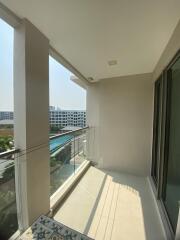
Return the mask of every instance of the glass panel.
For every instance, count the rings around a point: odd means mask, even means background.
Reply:
[[[162,76],[156,81],[155,85],[154,100],[154,120],[153,137],[153,148],[152,169],[152,173],[151,173],[154,180],[155,184],[157,184],[158,178],[159,163],[158,152],[160,145],[160,141],[159,136],[161,123],[160,125],[160,113],[161,93],[161,88]]]
[[[72,176],[83,162],[85,160],[86,136],[86,131],[77,131],[79,132],[69,134],[64,136],[60,136],[50,140],[50,151],[51,155],[50,162],[50,183],[51,187],[50,192],[51,196],[71,175]]]
[[[74,153],[75,169],[77,170],[81,164],[85,161],[86,157],[86,135],[88,131],[84,130],[85,131],[81,131],[74,135],[75,139],[74,137]]]
[[[171,68],[168,73],[168,81],[170,88],[169,87],[170,92],[169,103],[169,125],[168,148],[168,159],[166,168],[167,172],[166,174],[166,178],[164,182],[165,190],[163,198],[164,203],[171,222],[174,232],[176,228],[179,209],[179,205],[178,203],[180,199],[180,57],[176,62]]]
[[[51,195],[66,181],[69,176],[71,176],[74,171],[74,167],[73,163],[70,162],[72,153],[72,148],[73,136],[71,135],[68,135],[60,137],[54,139],[50,141],[50,151],[51,155],[50,164],[50,176],[51,174],[50,183],[51,187],[50,191]]]
[[[14,155],[9,155],[11,156],[5,157],[0,159],[0,239],[7,239],[18,229],[17,216],[16,202],[15,185],[15,181],[14,160]]]
[[[13,111],[14,107],[13,98],[13,45],[14,41],[13,39],[14,33],[14,29],[0,18],[0,71],[1,75],[0,80],[0,153],[7,151],[13,148],[14,143],[13,138],[14,132]],[[0,157],[0,239],[6,240],[18,229],[17,218],[16,204],[15,189],[14,164],[14,156],[12,154],[6,157]]]

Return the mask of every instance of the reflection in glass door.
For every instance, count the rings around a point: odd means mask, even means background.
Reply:
[[[180,193],[180,58],[175,61],[167,71],[167,83],[168,88],[167,109],[166,134],[166,155],[164,169],[163,190],[163,194],[162,199],[171,223],[172,227],[175,233],[177,222],[179,209]]]

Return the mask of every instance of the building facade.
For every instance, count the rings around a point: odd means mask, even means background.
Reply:
[[[49,108],[50,120],[49,118],[50,124],[51,126],[55,126],[62,127],[68,126],[85,127],[86,125],[86,111],[76,110],[61,110],[58,108],[53,107],[55,106],[50,106]],[[0,120],[13,120],[13,112],[11,111],[1,111],[0,114]]]
[[[70,126],[85,127],[86,125],[86,111],[74,110],[64,110],[54,109],[53,111],[51,106],[50,109],[50,125],[52,125],[60,127]]]
[[[13,112],[11,111],[0,111],[0,120],[13,120]]]

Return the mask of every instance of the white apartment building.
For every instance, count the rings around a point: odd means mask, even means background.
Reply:
[[[70,126],[85,127],[86,125],[86,111],[74,110],[61,110],[55,109],[57,110],[50,110],[50,125],[66,127],[64,126]],[[52,109],[51,107],[50,109]]]
[[[63,126],[61,127],[70,126],[85,127],[86,125],[86,111],[76,110],[61,110],[52,106],[49,107],[50,117],[50,125],[59,126],[57,127]],[[0,114],[0,120],[13,120],[13,112],[11,111],[1,111]]]
[[[13,112],[11,111],[0,111],[0,120],[13,120]]]

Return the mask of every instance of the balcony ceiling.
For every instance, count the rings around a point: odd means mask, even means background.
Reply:
[[[21,18],[26,17],[44,33],[50,40],[52,46],[60,53],[76,68],[86,77],[91,77],[97,80],[104,78],[126,75],[152,72],[170,37],[180,17],[180,0],[83,0],[12,0],[1,0],[2,3],[17,14]],[[107,62],[111,60],[116,60],[118,65],[109,66]]]

